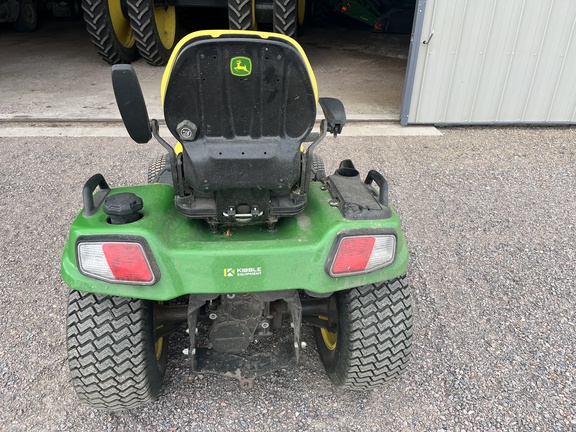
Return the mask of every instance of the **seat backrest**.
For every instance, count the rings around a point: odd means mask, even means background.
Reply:
[[[183,170],[186,183],[195,190],[207,193],[233,189],[256,189],[288,194],[298,184],[302,173],[300,150],[302,141],[307,137],[315,123],[317,98],[316,81],[308,61],[301,47],[289,37],[272,33],[231,31],[204,31],[190,34],[179,43],[171,57],[163,78],[163,101],[166,124],[173,135],[181,142],[183,149]]]
[[[196,140],[219,138],[226,140],[260,140],[269,137],[279,137],[298,146],[311,130],[315,122],[317,98],[316,81],[308,61],[301,47],[291,39],[279,34],[259,32],[225,31],[203,31],[190,34],[178,44],[164,73],[162,91],[166,124],[173,135],[182,141],[177,127],[184,121],[192,122],[197,128]]]

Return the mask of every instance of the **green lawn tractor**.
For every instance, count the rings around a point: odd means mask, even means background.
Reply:
[[[70,287],[67,323],[68,359],[74,388],[80,400],[94,407],[113,411],[136,408],[157,397],[166,368],[170,333],[188,331],[190,368],[194,373],[215,374],[236,379],[242,387],[251,388],[254,379],[272,371],[297,366],[301,354],[303,325],[313,329],[320,358],[334,385],[353,390],[371,389],[397,376],[406,368],[411,353],[412,321],[410,294],[407,278],[408,250],[397,214],[389,207],[387,181],[378,171],[369,171],[363,180],[351,161],[343,160],[333,175],[327,175],[322,161],[314,151],[327,133],[338,135],[347,121],[341,101],[330,98],[318,98],[315,77],[301,47],[288,36],[271,33],[225,30],[194,32],[180,41],[170,59],[161,84],[166,127],[176,140],[173,146],[159,136],[158,121],[150,120],[136,75],[130,65],[113,65],[112,80],[118,106],[129,135],[137,143],[147,143],[153,135],[167,152],[151,164],[147,185],[111,188],[101,174],[92,175],[83,188],[84,208],[73,222],[62,258],[62,277]],[[314,133],[317,103],[325,114]]]

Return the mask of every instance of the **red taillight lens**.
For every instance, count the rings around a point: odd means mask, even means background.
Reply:
[[[375,242],[375,237],[349,237],[341,240],[338,252],[333,264],[332,269],[332,273],[346,273],[364,271],[370,259]]]
[[[112,282],[150,285],[155,282],[155,277],[145,252],[141,244],[137,243],[123,242],[88,242],[78,244],[78,258],[80,270],[85,275],[99,279]]]
[[[108,243],[102,245],[102,249],[111,271],[115,279],[126,281],[151,282],[153,278],[152,273],[143,251],[141,245],[128,243]]]
[[[396,237],[392,235],[363,235],[359,236],[348,236],[340,238],[337,244],[335,255],[329,267],[329,274],[334,277],[345,276],[366,273],[382,268],[390,264],[394,261],[396,241]]]

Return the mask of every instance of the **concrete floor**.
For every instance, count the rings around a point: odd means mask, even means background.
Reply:
[[[52,20],[46,22],[34,33],[14,33],[9,25],[0,25],[0,50],[2,57],[0,64],[0,120],[119,120],[110,80],[110,66],[100,59],[90,41],[83,22],[69,22]],[[309,30],[300,41],[309,57],[317,78],[321,96],[341,98],[351,119],[399,121],[402,93],[410,35],[373,34],[368,27],[328,27]],[[152,67],[140,60],[134,64],[152,117],[163,118],[160,100],[160,84],[163,68]]]

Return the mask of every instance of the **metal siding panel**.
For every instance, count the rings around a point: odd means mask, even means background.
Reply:
[[[529,1],[525,3],[524,11],[519,28],[519,36],[514,49],[510,71],[510,77],[503,93],[502,103],[497,121],[521,123],[523,119],[524,108],[528,101],[533,75],[538,63],[538,56],[546,27],[549,5],[551,0]]]
[[[512,62],[514,47],[518,37],[518,31],[522,15],[523,0],[516,0],[503,2],[494,1],[495,9],[491,26],[492,30],[488,36],[488,43],[484,54],[485,64],[477,85],[477,97],[474,104],[471,108],[470,121],[476,121],[481,118],[492,122],[496,120],[503,101],[504,90],[510,78],[510,67]]]
[[[417,104],[411,112],[411,118],[415,118],[419,122],[433,122],[440,119],[449,96],[445,89],[450,87],[452,78],[451,73],[455,63],[455,55],[449,53],[455,53],[458,46],[459,38],[450,37],[454,34],[460,34],[462,23],[460,16],[464,13],[464,2],[459,2],[452,7],[448,2],[441,0],[429,2],[427,6],[422,36],[423,41],[418,42],[421,47],[418,62],[421,75],[418,90],[415,95]],[[448,52],[438,49],[438,47],[448,48]],[[423,45],[424,40],[430,40],[430,44]],[[429,38],[433,33],[433,39]]]
[[[573,18],[576,16],[576,10],[573,16],[567,18],[572,20],[572,26],[567,37],[564,51],[561,55],[563,59],[555,91],[552,99],[550,103],[547,119],[549,121],[559,118],[567,117],[572,123],[576,123],[576,28],[576,19]]]
[[[408,57],[408,62],[406,70],[405,81],[402,98],[401,116],[400,121],[401,125],[406,126],[408,122],[412,97],[414,90],[419,47],[419,42],[421,38],[422,30],[424,19],[424,14],[426,7],[426,0],[418,0],[416,5],[411,36],[411,40]],[[418,40],[418,44],[414,42]]]
[[[576,86],[574,76],[576,68],[576,3],[572,0],[485,0],[429,0],[426,6],[422,34],[425,41],[434,30],[434,35],[430,44],[414,41],[420,46],[409,114],[408,123],[452,123],[457,124],[574,122],[576,114]]]
[[[444,111],[442,119],[452,118],[464,123],[470,121],[470,115],[474,102],[477,87],[486,57],[483,49],[490,34],[489,28],[494,7],[493,2],[471,2],[465,12],[459,46],[457,52],[452,84],[448,90],[449,95],[447,107]]]
[[[524,114],[524,121],[549,121],[552,107],[555,103],[554,100],[558,94],[558,87],[567,80],[573,89],[575,68],[573,64],[569,76],[563,75],[566,64],[566,52],[572,45],[572,56],[574,56],[574,29],[576,13],[576,1],[555,0],[551,9],[548,30],[544,38],[539,63],[534,75],[534,86]],[[555,118],[563,117],[567,120],[570,120],[576,98],[572,90],[572,99],[562,104],[564,112],[555,110]]]

